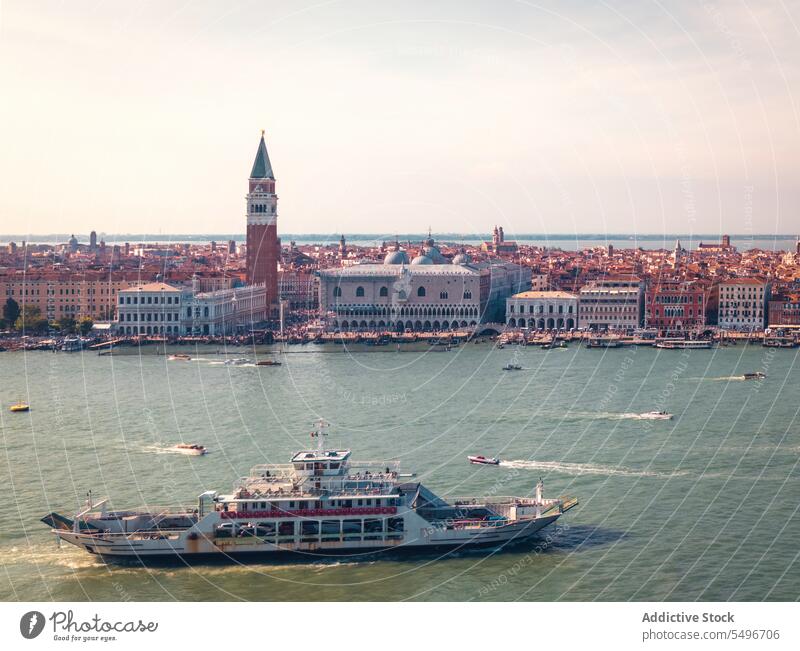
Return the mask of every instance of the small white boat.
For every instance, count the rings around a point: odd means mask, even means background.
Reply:
[[[468,459],[470,463],[478,465],[499,465],[500,461],[498,458],[488,458],[481,455],[469,455]]]
[[[671,420],[674,416],[664,411],[651,411],[646,413],[639,414],[640,418],[648,420]]]
[[[231,359],[227,359],[224,361],[224,365],[233,366],[239,366],[252,363],[250,359],[244,358],[233,358]]]
[[[507,371],[515,371],[522,370],[522,367],[520,365],[511,363],[510,362],[508,363],[502,367],[502,370]]]
[[[183,444],[178,444],[172,447],[171,450],[178,453],[193,456],[199,456],[207,454],[208,450],[204,446],[196,444],[189,444],[181,443]]]

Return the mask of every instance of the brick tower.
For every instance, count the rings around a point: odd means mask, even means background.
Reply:
[[[280,242],[277,236],[277,197],[275,193],[275,181],[262,130],[262,134],[249,180],[249,191],[246,198],[247,204],[247,231],[246,236],[247,256],[246,267],[248,284],[265,284],[267,304],[271,312],[278,301],[278,262],[280,255]]]

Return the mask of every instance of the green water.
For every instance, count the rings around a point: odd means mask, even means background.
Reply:
[[[498,349],[470,344],[449,352],[323,352],[308,346],[285,356],[281,367],[234,367],[217,364],[212,350],[198,352],[203,359],[176,363],[153,355],[102,357],[95,354],[0,353],[0,433],[2,437],[0,521],[0,598],[7,600],[758,600],[794,600],[800,596],[800,492],[797,351],[740,346],[707,351],[610,350],[514,348]],[[370,556],[354,561],[336,560],[150,568],[106,566],[71,546],[57,547],[39,517],[52,510],[74,513],[90,488],[95,496],[111,496],[115,507],[193,503],[205,489],[227,489],[255,463],[284,462],[294,450],[309,446],[308,431],[318,416],[332,422],[330,445],[351,447],[359,459],[398,459],[438,493],[528,495],[541,475],[548,495],[576,495],[581,503],[531,545],[516,549],[414,557]],[[168,454],[162,449],[181,440],[205,444],[213,453],[197,458]],[[515,461],[507,467],[474,467],[465,462],[471,452]],[[657,409],[676,414],[673,421],[641,421],[626,415]],[[33,405],[29,414],[9,414],[7,406],[21,397]],[[763,382],[729,379],[758,369],[769,374]],[[508,360],[524,365],[521,372],[500,371]]]

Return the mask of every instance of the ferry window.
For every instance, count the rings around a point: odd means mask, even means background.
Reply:
[[[295,502],[293,501],[289,501],[288,506],[291,510],[292,509],[295,507]]]
[[[304,464],[302,463],[295,463],[294,466],[295,470],[303,470],[304,468]]]
[[[306,470],[313,470],[314,464],[312,463],[307,463],[306,466]]]
[[[365,506],[370,506],[371,504],[371,499],[367,498],[366,500],[365,498]]]
[[[365,533],[379,533],[383,531],[383,524],[382,520],[378,519],[365,519],[364,522],[364,529]]]
[[[360,534],[362,531],[362,520],[343,520],[342,523],[343,533],[348,534]]]
[[[340,532],[340,522],[336,520],[332,521],[322,521],[322,534],[334,535],[338,535]]]
[[[343,500],[342,502],[342,506],[345,508],[351,508],[352,506],[352,500],[348,500],[350,499],[346,500]]]
[[[261,502],[260,504],[260,508],[262,509],[266,509],[267,507],[267,503],[265,502]]]
[[[338,469],[340,464],[337,462],[331,462],[330,465],[330,469]]]
[[[358,499],[357,502],[357,506],[362,506],[363,501],[362,499]]]
[[[273,535],[275,532],[275,523],[269,522],[258,522],[257,527],[261,530],[258,535]]]
[[[306,520],[301,523],[301,532],[303,536],[312,535],[317,535],[319,532],[319,521],[313,520]]]
[[[278,534],[281,535],[293,536],[295,532],[295,523],[292,521],[284,521],[278,523]]]
[[[388,527],[388,531],[393,532],[400,532],[404,531],[404,519],[399,517],[394,518],[389,518],[387,522]]]

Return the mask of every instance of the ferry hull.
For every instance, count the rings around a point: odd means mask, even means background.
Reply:
[[[142,541],[110,542],[98,536],[60,530],[55,532],[59,539],[82,549],[104,562],[114,564],[170,565],[237,562],[317,561],[330,557],[355,559],[370,554],[416,555],[521,546],[532,541],[539,531],[556,521],[561,513],[499,527],[498,531],[458,537],[443,531],[438,535],[410,540],[399,540],[393,544],[371,544],[367,541],[347,546],[341,543],[302,543],[290,545],[218,543],[203,537],[172,541]]]

